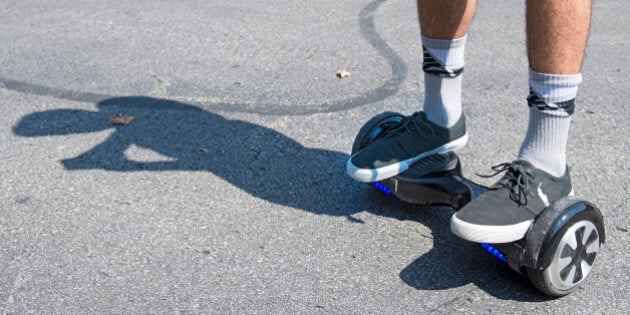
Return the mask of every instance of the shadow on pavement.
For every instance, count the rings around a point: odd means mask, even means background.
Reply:
[[[54,110],[32,114],[24,117],[14,130],[17,135],[29,137],[53,135],[65,135],[98,131],[110,128],[116,129],[105,141],[79,156],[61,161],[67,170],[99,169],[123,172],[140,171],[206,171],[211,172],[252,195],[271,202],[321,214],[349,215],[348,210],[337,209],[330,201],[329,195],[351,185],[351,180],[345,176],[344,169],[346,154],[325,150],[306,148],[297,142],[274,130],[243,121],[230,120],[192,105],[170,100],[139,96],[112,98],[97,103],[98,111],[72,110]],[[167,161],[151,162],[139,162],[128,159],[124,152],[133,145],[151,150],[169,158]],[[132,123],[126,126],[110,126],[108,120],[120,113],[137,117]]]
[[[400,272],[400,278],[409,285],[419,290],[444,290],[463,286],[472,283],[497,298],[530,301],[541,301],[547,299],[532,288],[526,278],[521,277],[483,251],[475,244],[464,242],[451,234],[448,225],[452,210],[432,208],[426,209],[383,196],[365,185],[354,182],[344,173],[348,154],[320,149],[306,148],[294,140],[274,130],[244,121],[231,120],[189,104],[165,99],[137,96],[110,98],[96,103],[98,111],[60,109],[33,113],[26,116],[13,128],[16,135],[27,137],[80,134],[115,128],[114,132],[103,142],[79,156],[61,161],[67,170],[80,170],[99,169],[122,172],[149,171],[208,171],[252,195],[267,201],[321,215],[344,216],[351,222],[362,222],[351,215],[367,209],[376,215],[416,221],[431,229],[434,247],[419,257]],[[133,145],[152,150],[171,159],[158,162],[139,162],[128,159],[124,152]],[[139,117],[127,126],[110,126],[107,121],[119,113]]]

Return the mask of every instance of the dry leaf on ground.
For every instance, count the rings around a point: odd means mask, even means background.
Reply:
[[[131,123],[135,118],[134,116],[124,115],[118,114],[118,115],[110,119],[109,122],[110,125],[121,125],[125,126]]]
[[[344,78],[348,77],[350,76],[350,72],[343,70],[338,70],[336,76],[341,79]]]

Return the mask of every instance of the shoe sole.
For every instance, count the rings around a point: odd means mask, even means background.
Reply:
[[[512,242],[524,238],[531,225],[533,220],[524,221],[516,224],[496,226],[492,225],[482,225],[474,224],[463,221],[457,218],[457,213],[452,216],[450,226],[453,233],[459,237],[466,240],[478,243],[491,243],[495,244]]]
[[[459,219],[456,212],[451,218],[450,228],[453,233],[459,237],[466,240],[478,243],[491,243],[496,244],[513,242],[524,238],[534,221],[533,219],[510,225],[503,225],[499,226],[493,225],[485,225],[473,224]],[[568,196],[573,196],[574,192],[572,189]]]
[[[369,169],[359,168],[351,163],[352,157],[348,160],[347,167],[347,172],[349,176],[358,181],[367,183],[380,181],[397,175],[407,170],[414,163],[421,159],[434,154],[440,154],[450,152],[465,146],[468,140],[468,133],[457,139],[446,144],[411,158],[379,168],[373,169]]]

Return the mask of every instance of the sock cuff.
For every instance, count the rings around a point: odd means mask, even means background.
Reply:
[[[421,34],[422,43],[428,48],[435,49],[445,50],[455,48],[463,48],[467,38],[467,34],[462,37],[453,39],[437,39],[431,38]]]
[[[566,166],[566,150],[568,139],[571,118],[564,113],[564,118],[561,111],[541,111],[535,108],[530,108],[528,127],[527,132],[520,149],[518,159],[528,161],[537,167],[554,176],[559,177],[564,174]]]
[[[581,73],[578,74],[568,75],[550,74],[538,72],[530,68],[529,71],[529,82],[531,90],[545,102],[550,104],[572,100],[576,98],[578,90],[578,88],[582,81],[582,77]]]
[[[452,70],[460,69],[464,67],[464,54],[467,35],[460,38],[452,39],[435,39],[421,35],[422,44],[424,49],[428,51],[435,59],[447,69]]]

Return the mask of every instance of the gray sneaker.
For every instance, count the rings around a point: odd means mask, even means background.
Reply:
[[[505,171],[505,175],[487,191],[469,203],[451,217],[451,229],[453,233],[462,238],[471,241],[481,243],[506,243],[522,239],[537,216],[547,207],[559,199],[572,194],[572,188],[568,169],[562,177],[555,177],[541,170],[537,169],[527,161],[518,160],[514,162],[501,164],[493,167],[496,172],[493,176]]]
[[[389,178],[401,173],[408,169],[411,164],[423,158],[434,154],[445,153],[463,147],[468,139],[465,124],[465,118],[463,114],[454,126],[447,128],[442,127],[428,120],[423,112],[418,112],[406,117],[398,125],[393,127],[380,137],[363,149],[351,156],[347,163],[347,174],[359,182],[374,182]]]

